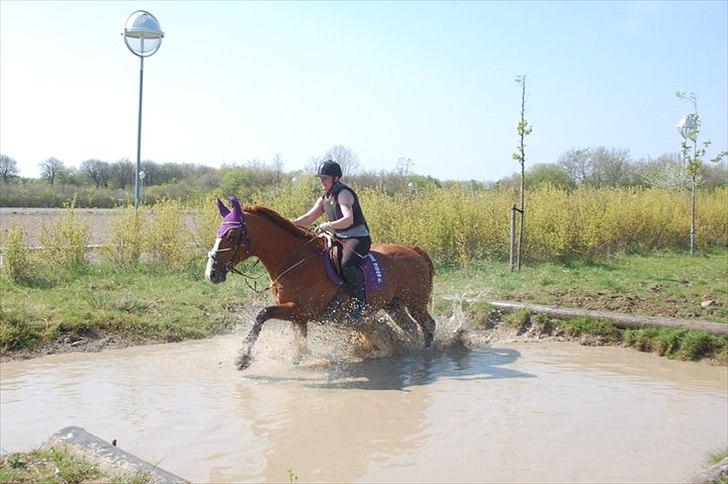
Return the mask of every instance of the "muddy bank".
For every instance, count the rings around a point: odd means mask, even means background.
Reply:
[[[585,346],[620,346],[677,360],[687,360],[713,366],[717,365],[724,366],[728,365],[728,338],[724,336],[715,336],[699,331],[693,331],[682,328],[655,328],[649,327],[635,330],[618,328],[609,322],[589,318],[565,319],[554,318],[542,313],[537,313],[523,309],[512,313],[512,308],[505,310],[486,304],[455,303],[449,317],[457,321],[460,328],[457,336],[467,346],[493,345],[503,343],[531,343],[543,341],[560,342],[575,342]]]

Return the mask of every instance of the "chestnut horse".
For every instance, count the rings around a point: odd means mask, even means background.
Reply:
[[[218,208],[223,218],[214,246],[209,252],[205,275],[206,279],[217,284],[225,281],[228,271],[238,272],[234,266],[250,257],[257,257],[265,267],[272,282],[270,289],[277,303],[262,309],[257,315],[253,325],[244,341],[243,349],[236,362],[239,369],[245,369],[251,363],[251,352],[264,323],[271,318],[292,322],[303,339],[307,333],[307,323],[330,312],[331,306],[339,304],[339,287],[330,281],[324,265],[325,248],[323,239],[295,225],[271,209],[260,206],[242,208],[235,197],[229,197],[232,207],[230,211],[218,198]],[[428,255],[418,247],[375,243],[370,250],[377,253],[386,284],[380,291],[367,293],[368,303],[373,310],[383,309],[402,328],[413,328],[413,320],[421,327],[426,347],[431,344],[436,324],[426,308],[432,291],[433,265]]]

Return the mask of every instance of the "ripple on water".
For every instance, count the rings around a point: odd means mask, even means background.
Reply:
[[[565,344],[500,344],[495,347],[466,348],[452,332],[439,333],[433,349],[421,349],[421,339],[396,333],[369,337],[341,328],[312,324],[307,353],[301,365],[293,366],[294,334],[290,326],[274,321],[262,331],[252,367],[241,373],[231,365],[241,343],[241,334],[175,344],[122,349],[93,354],[58,355],[4,364],[0,376],[0,444],[6,452],[39,445],[49,434],[68,424],[80,425],[108,440],[117,438],[121,447],[193,481],[286,481],[289,468],[303,480],[338,481],[441,481],[606,480],[610,481],[681,480],[695,472],[707,453],[727,441],[726,369],[675,362],[619,348],[596,348]]]

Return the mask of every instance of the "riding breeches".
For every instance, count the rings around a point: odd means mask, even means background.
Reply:
[[[361,301],[366,301],[364,286],[364,281],[362,272],[359,268],[368,254],[371,246],[371,237],[355,237],[351,238],[342,239],[343,251],[342,249],[341,267],[344,280],[345,286],[350,295]]]

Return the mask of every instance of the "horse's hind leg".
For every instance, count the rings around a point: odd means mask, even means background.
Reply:
[[[388,316],[408,335],[416,333],[416,325],[414,320],[410,317],[401,301],[397,300],[389,303],[383,307]]]
[[[412,317],[420,326],[423,332],[424,337],[425,347],[429,347],[434,339],[434,334],[436,323],[427,310],[426,306],[413,305],[407,307],[409,313]]]

